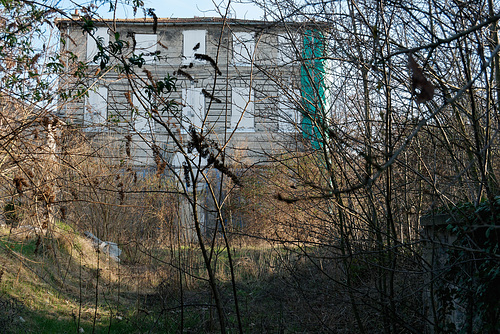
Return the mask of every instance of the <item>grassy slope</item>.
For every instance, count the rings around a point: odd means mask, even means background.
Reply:
[[[117,264],[109,260],[102,254],[98,256],[87,239],[72,231],[66,226],[59,224],[54,230],[51,237],[38,242],[38,237],[32,233],[18,229],[10,230],[4,227],[0,231],[0,272],[2,273],[0,281],[0,302],[4,309],[0,314],[0,333],[76,333],[80,327],[86,332],[92,332],[93,326],[96,332],[117,333],[143,331],[136,324],[136,299],[118,292],[120,288],[124,291],[131,290],[126,282],[120,282],[115,274],[119,269]],[[99,296],[96,309],[96,285],[98,285]],[[142,327],[148,327],[148,321],[140,320]],[[141,293],[145,293],[147,289],[141,288]]]
[[[124,250],[122,264],[108,260],[105,255],[96,253],[89,240],[65,225],[59,223],[49,237],[38,243],[38,237],[16,229],[11,231],[7,228],[0,228],[0,310],[0,333],[78,333],[80,328],[86,333],[178,333],[182,318],[184,331],[190,333],[217,332],[217,319],[206,279],[206,274],[201,256],[196,248],[182,247],[177,250],[157,245],[148,250],[131,243],[120,245]],[[302,270],[303,259],[281,248],[241,246],[233,250],[239,301],[244,331],[250,333],[277,332],[321,332],[317,317],[326,318],[332,316],[329,301],[321,300],[313,313],[310,309],[310,296],[294,293],[292,288],[302,285],[307,290],[330,289],[329,285],[317,280],[320,276],[310,268],[304,271],[302,281],[293,280],[287,273]],[[228,332],[236,332],[237,326],[230,277],[226,250],[214,250],[217,274],[227,314]],[[179,281],[182,276],[182,295]],[[96,292],[98,296],[96,309]]]

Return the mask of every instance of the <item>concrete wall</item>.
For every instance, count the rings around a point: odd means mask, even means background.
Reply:
[[[136,77],[125,75],[120,69],[121,63],[117,60],[111,60],[117,66],[106,73],[101,73],[97,65],[90,65],[88,76],[84,80],[92,96],[64,106],[63,110],[76,124],[85,125],[89,133],[106,133],[106,139],[111,135],[117,137],[116,141],[125,145],[125,135],[132,131],[134,108],[144,115],[144,108],[149,109],[151,105],[144,93],[144,86],[151,84],[148,75],[157,80],[173,74],[177,77],[176,90],[153,101],[160,107],[159,114],[154,114],[169,126],[170,133],[161,125],[153,121],[146,122],[144,118],[135,123],[152,130],[133,134],[132,156],[134,165],[141,166],[154,164],[151,147],[153,143],[163,149],[165,157],[174,155],[176,149],[172,135],[181,142],[186,143],[189,139],[186,133],[187,123],[181,121],[181,115],[186,105],[183,100],[183,91],[190,89],[204,89],[216,98],[203,97],[207,118],[202,132],[221,147],[227,147],[227,153],[250,163],[262,160],[262,154],[289,147],[284,142],[289,139],[289,130],[283,132],[283,120],[288,120],[279,109],[280,101],[292,107],[301,100],[297,90],[300,84],[300,62],[293,62],[295,51],[300,50],[300,41],[291,46],[284,27],[256,21],[239,21],[224,25],[220,20],[202,19],[165,19],[159,21],[156,32],[157,40],[156,49],[158,53],[156,59],[150,59],[142,68],[134,67]],[[124,60],[132,56],[134,40],[138,41],[141,34],[154,34],[152,20],[122,20],[114,26],[97,22],[101,36],[103,31],[108,32],[109,41],[114,42],[114,31],[130,45],[123,54]],[[233,88],[251,88],[253,110],[247,110],[246,115],[252,115],[254,122],[254,128],[233,132],[231,121],[234,111],[232,103],[235,99]],[[221,73],[217,72],[209,62],[189,61],[183,55],[184,31],[206,30],[205,54],[215,60]],[[87,56],[90,37],[77,25],[67,20],[57,22],[66,41],[65,48],[73,52],[83,61],[91,61]],[[244,32],[250,33],[254,38],[253,62],[243,63],[234,61],[242,57],[234,54],[233,47],[242,50],[234,36],[244,36]],[[107,101],[106,116],[97,122],[100,126],[89,126],[89,112],[99,95]],[[286,55],[281,47],[283,39],[288,40]],[[162,112],[161,108],[169,104],[176,106]],[[69,81],[61,84],[69,88],[74,82]],[[182,72],[188,73],[191,78],[187,78]],[[100,90],[95,87],[106,87]]]

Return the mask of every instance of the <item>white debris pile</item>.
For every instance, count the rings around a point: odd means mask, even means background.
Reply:
[[[29,225],[23,225],[17,227],[18,231],[21,233],[25,232],[26,233],[40,234],[44,231],[41,228]]]
[[[100,250],[111,258],[117,262],[121,262],[119,256],[121,255],[122,251],[117,245],[116,243],[108,241],[102,241],[90,232],[85,232],[84,235],[88,238],[92,240],[93,245],[95,248]]]

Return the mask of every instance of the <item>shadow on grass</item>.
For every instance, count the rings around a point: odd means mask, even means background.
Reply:
[[[77,317],[64,317],[46,313],[28,310],[17,313],[10,324],[4,328],[0,328],[0,332],[8,334],[21,333],[53,334],[76,333],[114,333],[118,334],[125,333],[173,333],[177,332],[177,326],[173,319],[158,318],[158,314],[143,315],[119,316],[111,318],[97,316],[95,326],[92,319],[81,319],[79,323]]]

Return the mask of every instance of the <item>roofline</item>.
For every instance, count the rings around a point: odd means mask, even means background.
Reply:
[[[258,20],[232,19],[225,19],[218,17],[195,17],[191,18],[157,18],[156,23],[160,25],[199,24],[220,24],[224,22],[234,24],[236,23],[241,24],[262,25],[263,24],[273,24],[273,22]],[[155,19],[151,18],[135,18],[131,19],[100,19],[95,21],[95,25],[114,24],[112,23],[121,24],[130,24],[149,25],[155,23]],[[58,18],[55,20],[56,24],[73,23],[80,21],[81,17],[73,15],[72,18]]]
[[[219,25],[224,24],[256,26],[279,26],[294,25],[292,26],[323,25],[319,22],[282,22],[257,20],[237,19],[217,17],[195,17],[191,18],[157,18],[156,23],[157,25],[168,26],[191,25]],[[124,24],[129,25],[138,25],[147,26],[155,23],[155,19],[151,18],[136,18],[132,19],[100,19],[93,22],[97,26],[102,26],[115,24],[120,25]],[[55,23],[58,27],[66,25],[76,24],[81,21],[81,16],[72,15],[72,18],[56,18]]]

